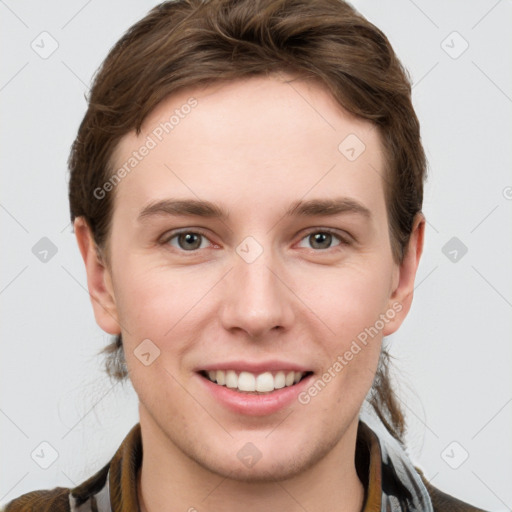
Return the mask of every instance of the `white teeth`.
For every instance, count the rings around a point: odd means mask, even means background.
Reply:
[[[228,370],[226,373],[225,378],[226,386],[229,388],[237,388],[238,386],[238,378],[236,373],[232,370]],[[217,374],[219,371],[218,369]]]
[[[259,392],[269,392],[275,390],[274,378],[270,372],[265,372],[265,373],[258,375],[256,379],[255,386],[255,390]]]
[[[245,392],[251,392],[268,393],[280,388],[288,387],[300,381],[304,375],[304,372],[288,371],[290,372],[278,371],[274,375],[269,371],[257,375],[247,371],[243,371],[238,374],[233,370],[211,370],[206,373],[210,381],[215,382],[219,385]]]
[[[214,372],[216,375],[216,380],[217,384],[221,385],[225,385],[226,383],[226,375],[224,371],[214,371]]]
[[[251,373],[243,371],[238,377],[238,389],[241,391],[247,391],[251,392],[255,391],[256,381],[255,376]]]
[[[280,389],[284,387],[285,387],[285,375],[283,371],[279,371],[274,378],[274,383],[275,389]]]

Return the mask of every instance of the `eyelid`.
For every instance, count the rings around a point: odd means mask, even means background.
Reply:
[[[186,233],[191,233],[200,235],[207,239],[212,245],[216,245],[210,238],[206,232],[200,228],[181,228],[173,230],[167,232],[159,238],[159,243],[163,245],[168,244],[172,239],[181,234]],[[192,253],[197,252],[197,250],[191,251],[187,251],[183,250],[180,252],[185,252]]]
[[[344,230],[342,235],[339,231],[332,228],[316,227],[314,228],[309,228],[304,235],[300,238],[299,242],[303,240],[312,234],[321,233],[326,233],[330,234],[338,239],[341,245],[349,245],[354,242],[353,236],[346,232]],[[337,247],[336,245],[332,248]],[[323,250],[327,251],[328,249]]]
[[[318,227],[308,228],[308,230],[300,237],[299,242],[300,242],[312,234],[321,233],[327,233],[333,236],[339,240],[340,244],[324,250],[319,250],[311,249],[317,252],[321,252],[341,246],[346,245],[350,245],[354,240],[350,233],[342,232],[346,235],[342,235],[339,231],[332,228]],[[192,228],[188,227],[186,228],[181,228],[169,231],[160,237],[159,242],[160,244],[165,245],[169,243],[169,241],[183,233],[191,233],[200,235],[204,237],[213,245],[218,245],[213,242],[203,228]],[[181,250],[179,252],[191,254],[197,253],[199,249],[189,251]]]

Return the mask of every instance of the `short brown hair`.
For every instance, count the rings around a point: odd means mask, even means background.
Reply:
[[[284,71],[298,77],[320,80],[345,110],[374,124],[379,129],[387,165],[383,178],[393,256],[396,262],[401,262],[412,231],[414,218],[422,206],[426,161],[420,138],[419,124],[412,105],[410,81],[385,35],[350,6],[340,0],[177,0],[164,2],[151,10],[145,17],[130,28],[111,50],[95,76],[90,93],[88,109],[80,126],[69,157],[70,178],[69,191],[71,221],[80,216],[84,217],[91,229],[98,249],[104,253],[108,265],[108,241],[113,211],[114,193],[97,200],[93,194],[113,175],[112,155],[120,139],[133,129],[139,135],[144,118],[165,98],[181,89],[223,81]],[[370,402],[393,435],[400,440],[405,430],[404,418],[393,394],[388,375],[388,353],[383,348]],[[126,378],[121,334],[107,348],[107,373],[116,378]]]

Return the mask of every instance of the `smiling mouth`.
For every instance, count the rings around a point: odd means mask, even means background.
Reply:
[[[253,394],[268,394],[280,389],[293,386],[314,372],[309,371],[307,372],[291,371],[268,371],[257,374],[245,371],[227,370],[213,370],[207,371],[203,370],[198,373],[208,380],[220,386],[226,387],[242,393]]]

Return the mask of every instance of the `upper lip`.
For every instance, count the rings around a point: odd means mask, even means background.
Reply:
[[[207,364],[196,369],[196,371],[228,370],[245,371],[256,374],[262,373],[266,371],[280,371],[278,370],[288,371],[307,372],[312,370],[306,366],[286,361],[278,360],[258,361],[233,360]]]

